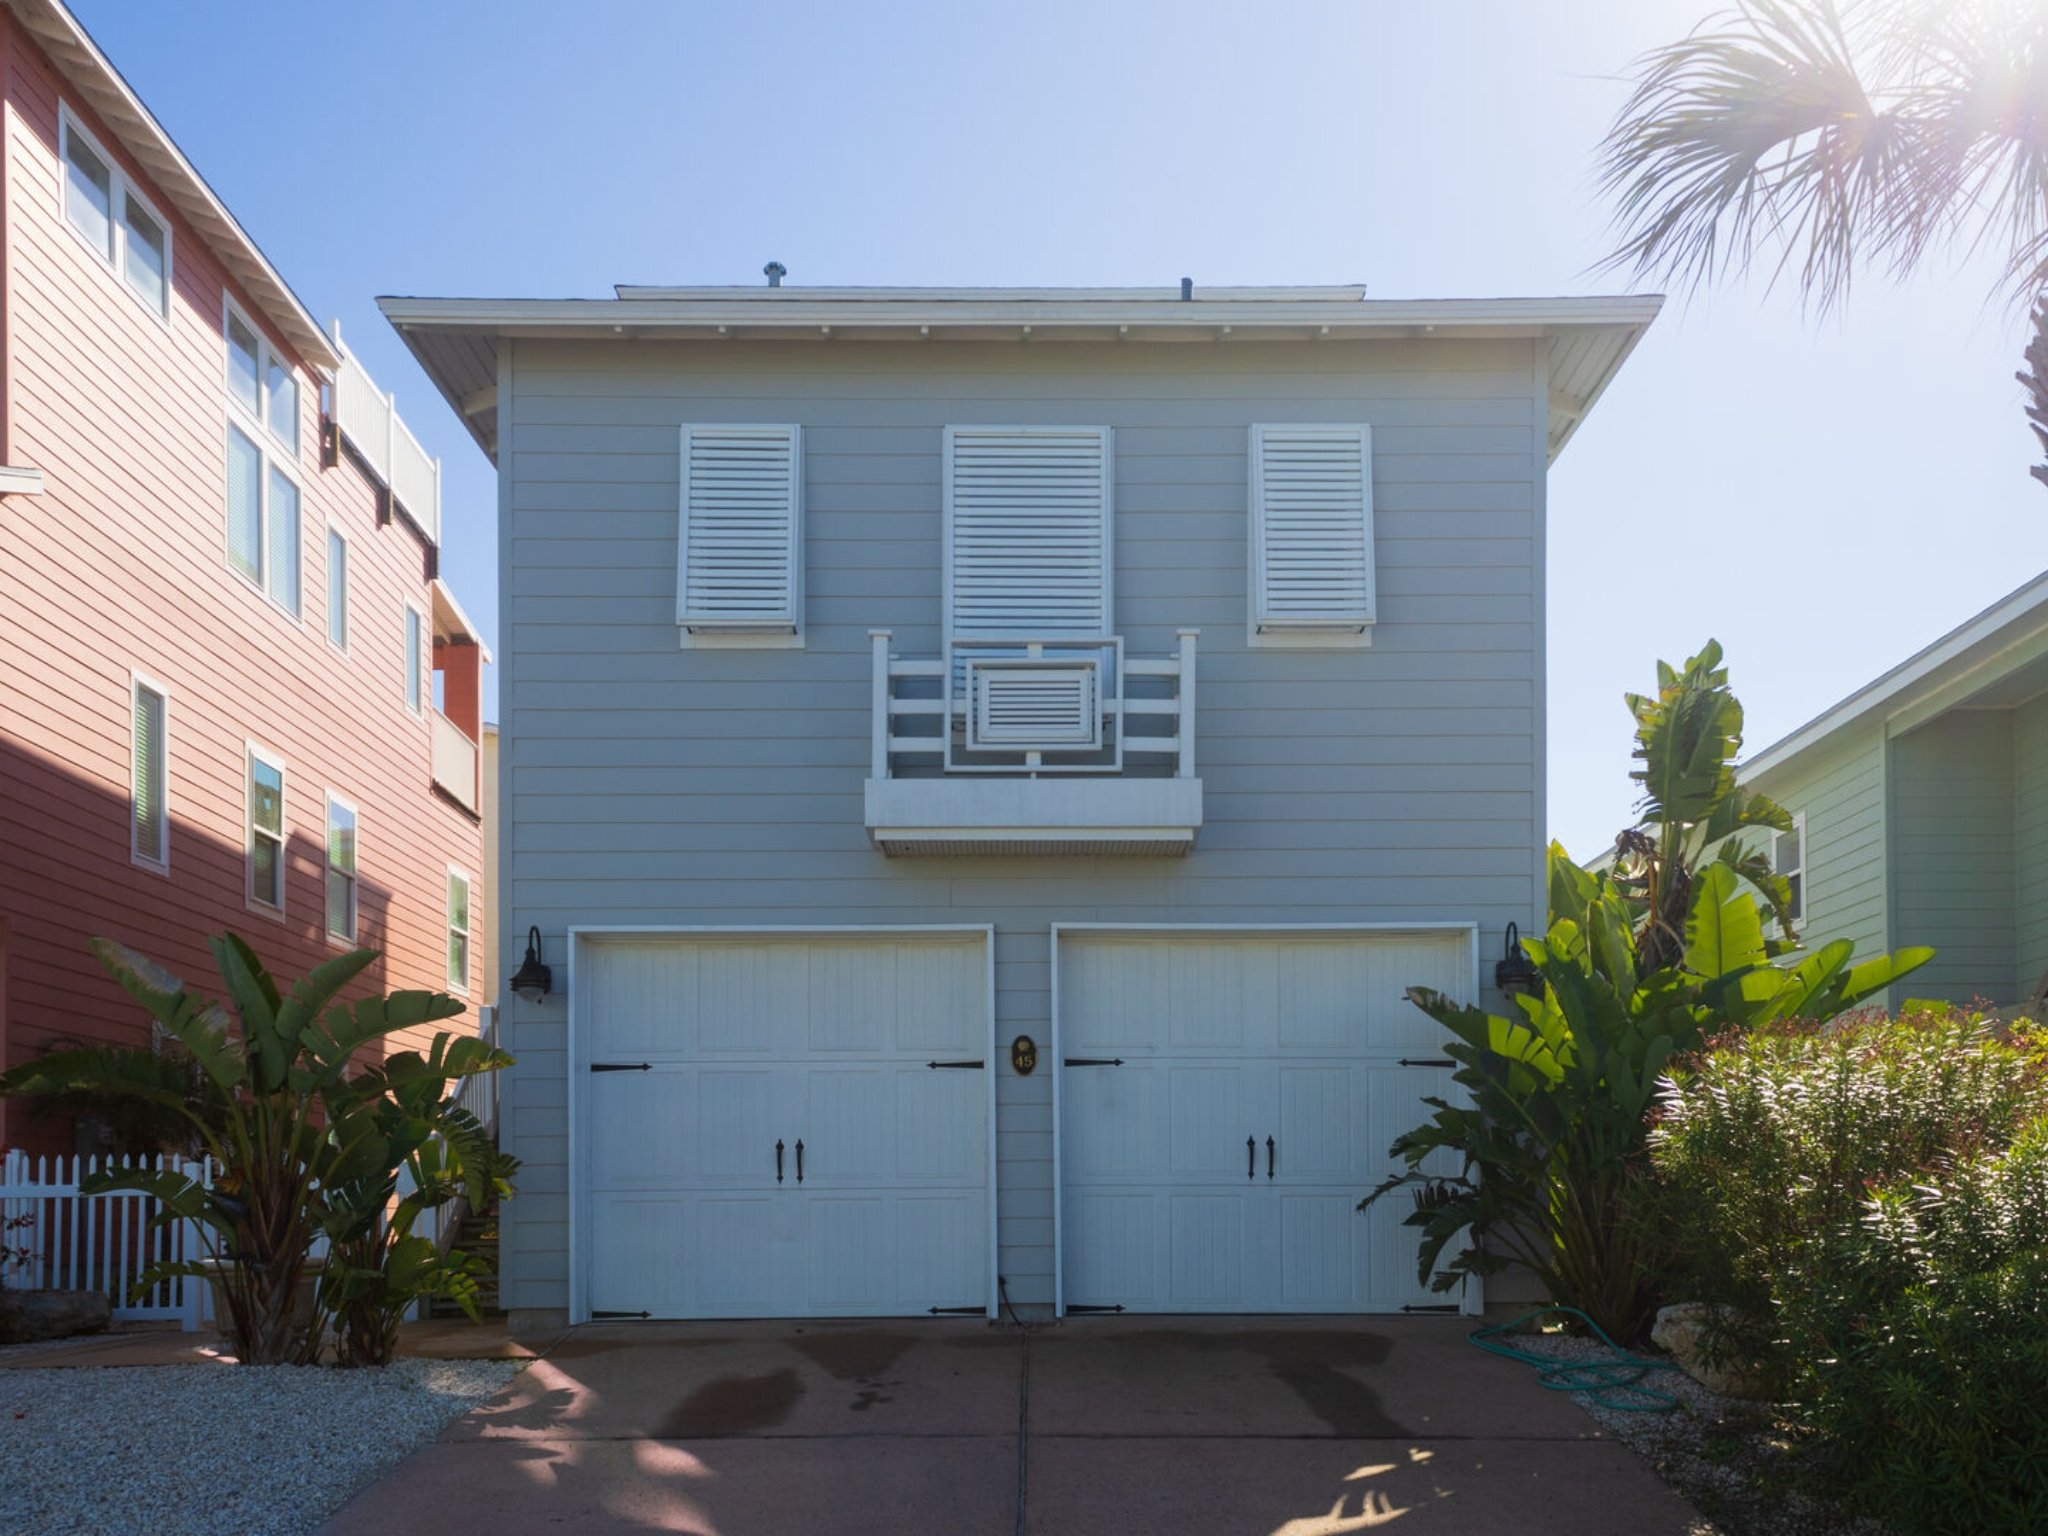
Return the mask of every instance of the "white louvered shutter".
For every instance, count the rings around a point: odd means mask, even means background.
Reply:
[[[1250,455],[1252,600],[1255,626],[1261,632],[1300,630],[1360,632],[1375,622],[1375,603],[1370,428],[1364,425],[1262,425],[1251,428]]]
[[[986,637],[1073,638],[1111,633],[1111,442],[1108,428],[948,427],[946,433],[946,552],[949,598],[947,633],[954,641]]]
[[[797,425],[685,425],[681,434],[681,501],[679,551],[679,623],[692,632],[794,633],[799,629],[802,598],[801,431]]]

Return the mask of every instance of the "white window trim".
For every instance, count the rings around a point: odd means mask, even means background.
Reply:
[[[324,825],[322,871],[322,926],[330,945],[350,951],[358,946],[360,925],[360,887],[362,858],[361,815],[356,803],[328,788],[326,792],[326,820]],[[350,879],[349,930],[346,935],[336,934],[327,924],[327,882],[334,871],[331,860],[334,809],[338,806],[347,811],[353,819],[356,868]]]
[[[688,422],[680,424],[678,447],[677,621],[682,649],[803,649],[805,644],[805,560],[806,538],[804,508],[806,453],[800,423],[744,423]],[[790,433],[792,466],[791,505],[791,628],[692,628],[682,609],[686,592],[689,489],[689,433],[701,429]]]
[[[59,219],[102,268],[110,272],[120,288],[167,330],[171,327],[171,300],[175,285],[174,231],[170,222],[147,195],[143,194],[97,136],[80,122],[68,103],[60,100],[57,191]],[[75,135],[109,168],[112,252],[101,251],[72,223],[65,202],[69,171],[69,145]],[[125,261],[127,238],[124,203],[132,198],[164,233],[164,295],[161,309],[152,304],[127,281]]]
[[[222,389],[232,408],[255,426],[254,435],[262,446],[275,445],[295,472],[302,455],[304,440],[305,381],[290,359],[273,346],[266,331],[232,297],[224,294],[221,332],[222,350]],[[235,318],[257,341],[257,408],[253,413],[228,384],[228,318]],[[270,418],[267,379],[272,362],[284,368],[295,384],[299,419],[295,424],[297,448],[279,436]]]
[[[243,786],[245,802],[244,825],[245,862],[244,885],[245,908],[282,922],[285,918],[288,893],[288,873],[290,777],[287,763],[283,756],[249,739],[245,739]],[[254,768],[258,762],[275,769],[280,779],[278,840],[279,858],[278,903],[274,905],[259,898],[254,893],[255,845],[254,800],[252,783]]]
[[[470,978],[478,961],[474,952],[474,932],[473,911],[467,915],[464,926],[457,930],[453,920],[452,904],[447,903],[447,894],[444,886],[444,973],[451,995],[467,997],[470,991]],[[462,982],[458,984],[449,977],[448,954],[449,942],[458,931],[464,938],[465,973]],[[466,908],[474,909],[474,881],[467,871],[457,865],[449,864],[446,872],[449,879],[459,879],[463,882]]]
[[[1792,816],[1792,832],[1796,839],[1797,862],[1791,871],[1776,868],[1777,838],[1783,834],[1773,831],[1771,837],[1773,873],[1782,877],[1797,873],[1800,882],[1797,902],[1793,905],[1790,915],[1793,923],[1805,923],[1811,896],[1811,882],[1808,867],[1808,850],[1806,828],[1806,814],[1802,811]]]
[[[1103,546],[1102,573],[1102,634],[1109,637],[1116,633],[1114,597],[1116,556],[1116,477],[1114,429],[1105,425],[1029,425],[990,423],[946,424],[942,436],[941,467],[942,471],[941,628],[943,642],[949,646],[954,639],[955,440],[959,433],[1005,433],[1023,436],[1097,434],[1102,442]]]
[[[409,663],[403,652],[412,632],[409,624],[417,624],[420,638],[418,660],[409,667],[414,676],[405,680],[402,695],[407,712],[424,720],[431,700],[432,686],[428,679],[431,669],[431,639],[422,610],[408,598],[403,604],[409,623],[401,631],[401,669],[406,670]],[[418,688],[418,702],[413,702],[412,691]]]
[[[129,821],[132,864],[160,875],[170,874],[170,754],[171,692],[152,676],[131,668],[129,696],[129,730],[130,808]],[[136,693],[145,687],[162,699],[162,752],[163,770],[160,799],[162,822],[161,856],[154,858],[145,855],[136,847],[134,809],[134,710]]]
[[[1373,446],[1369,423],[1324,422],[1320,423],[1253,423],[1247,433],[1247,641],[1249,648],[1326,650],[1371,648],[1378,617],[1376,522],[1373,494]],[[1262,433],[1277,429],[1303,429],[1318,427],[1357,430],[1361,435],[1364,469],[1365,562],[1367,589],[1367,617],[1361,629],[1338,624],[1261,626],[1259,616],[1263,555],[1264,512],[1260,481]]]
[[[266,434],[259,428],[250,432],[251,417],[236,402],[230,409],[221,440],[223,537],[223,558],[231,574],[243,585],[264,600],[272,610],[296,626],[304,627],[306,602],[304,551],[307,507],[306,488],[292,464],[272,456]],[[260,546],[261,578],[252,578],[237,564],[229,538],[228,489],[225,470],[231,441],[229,433],[238,429],[256,445],[258,452],[258,503],[256,515]],[[295,612],[274,596],[268,586],[271,565],[270,524],[270,471],[274,468],[285,475],[299,494],[299,609]]]
[[[330,648],[345,658],[350,654],[349,640],[354,618],[349,579],[353,562],[352,541],[346,531],[330,519],[326,523],[328,537],[324,570],[324,585],[326,608],[326,636]],[[343,637],[340,643],[334,641],[334,592],[332,562],[334,543],[337,539],[344,550],[342,594]]]

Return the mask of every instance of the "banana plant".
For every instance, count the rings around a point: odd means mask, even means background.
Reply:
[[[187,1220],[199,1231],[206,1258],[154,1263],[134,1283],[138,1293],[172,1276],[221,1277],[225,1327],[238,1360],[252,1364],[306,1364],[318,1356],[320,1328],[309,1324],[299,1297],[331,1193],[404,1156],[385,1121],[363,1108],[385,1090],[381,1073],[358,1062],[358,1054],[394,1033],[457,1016],[464,1006],[445,994],[408,990],[342,1002],[339,995],[379,957],[365,948],[328,959],[283,992],[245,940],[228,933],[209,942],[230,1006],[189,991],[180,979],[132,949],[105,938],[91,942],[99,963],[199,1065],[210,1091],[197,1101],[168,1084],[146,1048],[55,1052],[0,1075],[0,1094],[41,1097],[84,1091],[131,1097],[182,1115],[216,1170],[211,1180],[174,1171],[118,1170],[86,1181],[86,1194],[131,1189],[156,1198],[158,1225]],[[479,1041],[438,1036],[440,1064],[453,1076],[498,1069],[511,1059]]]
[[[1445,1049],[1465,1101],[1428,1097],[1432,1118],[1394,1141],[1392,1154],[1404,1167],[1365,1197],[1360,1209],[1405,1188],[1415,1203],[1404,1224],[1421,1230],[1417,1274],[1438,1293],[1520,1263],[1538,1277],[1554,1302],[1580,1307],[1616,1339],[1634,1338],[1646,1326],[1652,1302],[1644,1280],[1653,1271],[1640,1229],[1621,1219],[1626,1191],[1645,1141],[1648,1114],[1671,1056],[1696,1047],[1708,1030],[1789,1018],[1824,1019],[1852,1008],[1925,963],[1933,951],[1913,948],[1853,965],[1846,940],[1827,946],[1792,965],[1776,965],[1756,896],[1732,866],[1712,862],[1692,881],[1682,950],[1675,963],[1642,971],[1635,901],[1608,876],[1580,870],[1554,845],[1549,856],[1554,919],[1544,937],[1523,943],[1542,980],[1542,990],[1514,997],[1512,1016],[1493,1015],[1422,987],[1407,994],[1452,1037]],[[1424,1165],[1444,1151],[1458,1158],[1457,1174],[1429,1175]]]

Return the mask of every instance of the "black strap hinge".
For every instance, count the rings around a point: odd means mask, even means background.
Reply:
[[[934,1305],[928,1308],[929,1315],[983,1315],[987,1309],[983,1306],[977,1305],[955,1306],[940,1306]]]
[[[1069,1067],[1119,1067],[1125,1064],[1123,1058],[1077,1058],[1069,1057],[1063,1059],[1063,1065]]]
[[[593,1320],[608,1319],[649,1319],[653,1315],[648,1310],[632,1311],[592,1309],[590,1316]]]
[[[1454,1314],[1460,1311],[1459,1304],[1404,1304],[1400,1310],[1407,1314]]]
[[[1402,1067],[1452,1068],[1456,1066],[1455,1061],[1448,1059],[1422,1059],[1402,1058],[1397,1063]]]
[[[652,1063],[642,1062],[638,1063],[594,1062],[589,1065],[589,1070],[594,1073],[642,1071],[650,1071]]]
[[[928,1069],[985,1069],[986,1065],[984,1060],[974,1060],[932,1061],[927,1063]]]
[[[1126,1310],[1123,1304],[1105,1305],[1079,1304],[1068,1304],[1065,1310],[1070,1314],[1121,1314]]]

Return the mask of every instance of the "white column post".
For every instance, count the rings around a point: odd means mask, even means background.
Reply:
[[[1178,697],[1178,754],[1177,777],[1190,780],[1195,777],[1195,758],[1196,648],[1199,629],[1182,629],[1177,631],[1179,651]]]
[[[889,739],[891,732],[890,647],[892,631],[887,629],[870,629],[869,634],[872,649],[871,710],[871,778],[885,781],[889,776]]]

